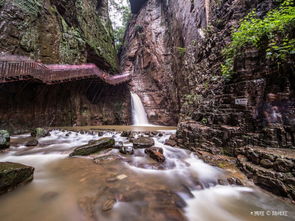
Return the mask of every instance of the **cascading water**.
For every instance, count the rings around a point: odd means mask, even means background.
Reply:
[[[131,98],[132,110],[133,124],[136,126],[145,126],[150,125],[148,121],[147,115],[145,111],[144,107],[140,98],[136,93],[132,93],[131,91]]]
[[[50,136],[38,139],[39,143],[37,147],[26,147],[25,143],[31,139],[29,134],[11,137],[12,144],[9,151],[0,153],[0,162],[8,161],[22,163],[36,167],[33,181],[25,186],[21,186],[12,192],[0,196],[0,220],[10,221],[15,220],[33,221],[44,219],[51,221],[61,220],[66,221],[94,220],[107,221],[111,220],[120,221],[128,220],[155,221],[169,220],[188,221],[277,221],[294,220],[294,209],[282,201],[272,198],[258,190],[246,187],[228,186],[217,185],[218,179],[223,177],[223,171],[209,165],[200,160],[191,151],[166,145],[165,142],[175,131],[154,130],[154,138],[155,146],[163,149],[163,153],[166,159],[164,163],[157,163],[145,154],[145,149],[134,149],[134,155],[122,155],[117,148],[110,149],[100,152],[96,156],[67,158],[76,146],[86,145],[89,141],[99,139],[103,137],[112,137],[119,143],[132,147],[129,137],[122,137],[121,132],[107,131],[103,133],[81,133],[65,131],[53,130]],[[256,217],[250,213],[256,211],[287,211],[289,217],[266,216]],[[135,139],[141,136],[147,136],[151,132],[137,132],[132,134]],[[95,164],[91,158],[95,158]]]

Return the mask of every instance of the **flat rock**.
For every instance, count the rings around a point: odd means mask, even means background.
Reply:
[[[133,142],[133,147],[136,148],[145,148],[152,147],[154,144],[154,140],[152,138],[146,137],[142,137],[135,139],[131,142]]]
[[[25,145],[26,146],[37,146],[39,143],[37,139],[31,139],[33,140],[29,140]]]
[[[7,192],[13,189],[19,185],[24,184],[32,180],[33,178],[34,168],[32,167],[17,163],[7,162],[0,162],[0,194]]]
[[[112,138],[102,138],[96,141],[91,141],[86,145],[81,146],[76,148],[70,155],[71,156],[86,156],[109,148],[113,148],[115,144],[115,140]]]
[[[110,155],[108,155],[100,156],[94,159],[94,162],[98,164],[113,163],[111,162],[119,161],[123,161],[124,159],[124,158],[118,155],[112,154]]]

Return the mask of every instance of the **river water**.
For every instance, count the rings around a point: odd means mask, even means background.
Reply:
[[[165,163],[159,164],[146,156],[143,149],[137,149],[132,156],[120,154],[118,149],[111,149],[103,152],[98,156],[105,156],[95,163],[91,157],[69,158],[69,154],[75,147],[86,144],[91,140],[103,137],[114,137],[117,142],[121,141],[126,145],[132,145],[127,138],[120,137],[120,133],[113,131],[106,132],[102,135],[97,133],[91,134],[54,130],[49,137],[40,138],[38,147],[30,148],[23,146],[29,136],[28,134],[13,137],[11,151],[0,154],[0,161],[18,162],[35,167],[34,180],[28,184],[20,187],[9,193],[0,196],[0,221],[33,221],[38,220],[53,221],[57,220],[68,221],[84,220],[139,221],[161,221],[168,220],[209,221],[268,220],[294,220],[294,207],[279,199],[254,188],[235,186],[225,186],[217,185],[217,179],[223,176],[224,171],[206,164],[189,151],[164,145],[164,141],[176,131],[172,130],[160,131],[154,134],[155,146],[163,148],[166,159]]]

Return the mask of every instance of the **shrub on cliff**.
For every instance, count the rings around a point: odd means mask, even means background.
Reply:
[[[239,28],[232,33],[232,42],[222,51],[225,58],[225,61],[221,68],[223,76],[230,77],[234,72],[233,66],[235,57],[239,55],[244,47],[251,46],[258,48],[265,48],[266,58],[270,59],[279,64],[295,53],[295,37],[294,33],[295,27],[295,6],[293,0],[285,0],[281,5],[281,6],[268,12],[264,19],[258,18],[255,10],[248,14],[241,22]]]

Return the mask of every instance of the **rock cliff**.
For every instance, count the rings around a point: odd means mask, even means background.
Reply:
[[[102,68],[113,71],[118,70],[118,65],[116,51],[114,45],[111,24],[108,15],[108,0],[73,0],[69,1],[63,0],[29,0],[25,1],[19,0],[0,0],[0,52],[5,52],[13,54],[29,56],[36,60],[40,59],[43,63],[66,63],[70,64],[79,63],[93,63]]]
[[[266,53],[265,48],[244,47],[239,56],[235,59],[234,64],[235,75],[230,79],[224,78],[221,74],[221,64],[225,61],[222,51],[231,41],[231,29],[239,26],[241,20],[255,8],[259,17],[263,18],[269,10],[278,7],[278,2],[267,0],[236,1],[228,0],[217,1],[201,0],[184,1],[180,0],[170,1],[149,0],[133,17],[125,38],[125,45],[121,61],[124,69],[133,72],[133,83],[131,89],[141,96],[151,121],[155,123],[169,124],[178,119],[177,142],[179,146],[195,151],[204,150],[214,153],[223,153],[235,156],[242,154],[238,150],[241,146],[246,157],[240,164],[242,170],[247,165],[253,167],[247,167],[247,175],[254,178],[255,183],[269,190],[276,187],[283,191],[275,193],[294,199],[294,178],[290,173],[276,181],[269,179],[266,171],[260,161],[253,164],[250,156],[248,145],[253,145],[257,149],[273,148],[273,154],[278,153],[274,159],[280,159],[278,148],[295,148],[294,133],[294,94],[295,90],[294,77],[294,56],[279,65],[266,59]],[[270,102],[278,121],[265,124],[266,107]],[[275,169],[268,167],[274,176],[279,176]]]
[[[113,32],[108,13],[108,0],[25,0],[0,0],[0,52],[7,54],[23,55],[47,64],[70,64],[93,63],[110,74],[118,73],[118,65],[117,52],[114,45]],[[0,126],[14,132],[33,127],[55,126],[88,125],[115,124],[130,124],[129,112],[130,98],[128,86],[124,85],[113,87],[95,79],[91,80],[79,80],[50,86],[29,80],[21,82],[1,84],[0,93]]]

